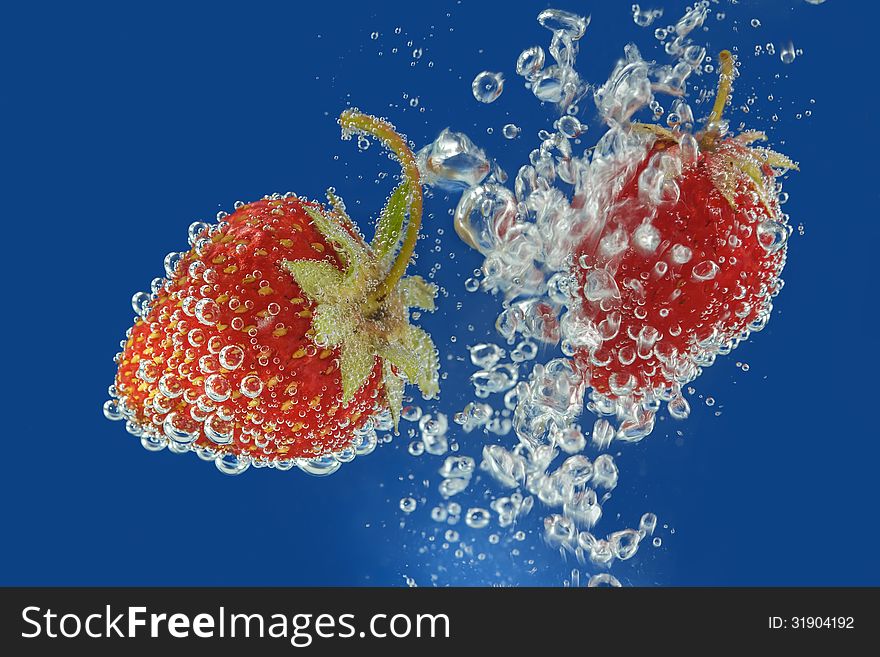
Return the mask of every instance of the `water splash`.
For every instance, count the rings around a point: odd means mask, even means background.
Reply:
[[[556,10],[542,11],[537,20],[553,34],[547,51],[537,44],[521,51],[514,69],[538,100],[554,104],[562,116],[554,121],[555,132],[541,130],[538,143],[509,186],[497,179],[480,180],[464,190],[453,215],[458,236],[483,255],[482,277],[469,279],[467,288],[500,295],[504,303],[495,328],[507,344],[543,344],[554,357],[542,362],[522,357],[497,345],[483,342],[470,346],[475,400],[454,416],[463,430],[516,436],[512,444],[484,444],[479,468],[506,492],[491,502],[501,527],[510,527],[538,502],[551,512],[544,519],[544,542],[600,570],[633,557],[645,540],[659,546],[656,514],[644,513],[636,526],[601,534],[596,529],[620,475],[611,447],[639,441],[651,434],[662,402],[673,419],[685,419],[691,411],[681,387],[767,322],[778,281],[769,285],[755,319],[743,333],[732,337],[709,333],[686,355],[668,353],[660,331],[649,326],[630,336],[631,348],[612,354],[602,350],[627,329],[615,307],[624,298],[638,298],[644,281],[619,275],[613,263],[634,248],[652,264],[648,276],[663,278],[671,268],[685,268],[695,281],[713,281],[726,265],[694,254],[686,244],[668,244],[649,218],[632,226],[615,226],[608,211],[659,132],[628,127],[640,115],[664,116],[679,142],[675,153],[655,156],[638,176],[638,192],[648,208],[679,198],[677,180],[683,170],[697,161],[701,146],[693,135],[696,112],[688,95],[690,80],[714,71],[705,47],[690,37],[708,18],[710,2],[696,2],[675,24],[655,31],[670,61],[663,63],[648,62],[633,43],[626,46],[622,57],[604,83],[589,86],[575,69],[579,41],[585,34],[590,18]],[[574,355],[588,352],[598,365],[613,357],[625,363],[658,355],[676,383],[667,389],[639,389],[639,382],[622,374],[607,381],[612,394],[597,392]],[[750,229],[767,252],[783,248],[788,232],[786,215],[780,212]],[[578,140],[587,129],[580,105],[589,93],[607,130],[593,148],[577,153]],[[633,21],[646,28],[663,12],[633,6]],[[606,572],[589,577],[588,586],[619,586],[621,582]],[[578,244],[592,244],[583,262],[572,262]],[[586,433],[577,423],[588,409],[596,418]],[[505,127],[504,137],[520,136],[513,123]],[[722,121],[710,127],[723,135],[728,126]],[[582,453],[588,448],[598,452],[592,459]],[[433,183],[447,190],[442,175]],[[580,571],[568,584],[579,586]],[[585,311],[584,300],[596,310]]]

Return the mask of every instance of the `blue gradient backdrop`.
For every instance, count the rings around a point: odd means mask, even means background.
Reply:
[[[540,508],[523,525],[532,533],[514,558],[506,541],[491,547],[484,532],[461,531],[486,561],[461,560],[439,546],[428,510],[436,501],[437,457],[409,457],[406,435],[326,479],[263,470],[230,479],[190,455],[150,454],[100,411],[115,369],[111,359],[132,317],[129,297],[161,272],[164,253],[184,248],[187,224],[267,193],[290,190],[319,199],[334,184],[366,229],[392,186],[376,172],[393,170],[375,146],[364,153],[340,139],[334,116],[349,103],[390,118],[417,143],[426,143],[447,125],[467,132],[513,175],[554,116],[525,90],[512,69],[520,49],[550,39],[533,18],[547,4],[463,1],[433,3],[174,3],[21,3],[5,6],[0,49],[4,263],[2,306],[4,404],[0,584],[383,584],[469,584],[559,585],[573,567],[540,541]],[[836,0],[817,6],[793,0],[712,5],[728,16],[699,37],[714,51],[738,45],[744,63],[737,104],[756,91],[749,127],[770,129],[773,144],[803,164],[786,186],[793,223],[805,226],[791,240],[785,285],[769,327],[697,380],[691,419],[677,424],[667,418],[645,442],[620,449],[621,480],[599,529],[631,526],[648,509],[660,515],[662,547],[648,546],[614,572],[628,585],[880,584],[876,485],[880,443],[877,426],[877,176],[876,65],[867,48],[876,38],[877,8]],[[441,410],[452,414],[470,400],[465,345],[491,336],[498,300],[464,292],[463,282],[480,261],[450,234],[449,198],[430,198],[419,271],[441,262],[437,278],[450,291],[436,314],[423,320],[448,358]],[[593,15],[578,67],[590,81],[603,81],[629,39],[657,58],[650,31],[634,26],[627,2],[563,1],[559,7]],[[480,69],[505,71],[508,89],[491,107],[477,104],[470,94],[470,81]],[[752,56],[755,44],[790,40],[805,53],[787,67],[775,56]],[[405,522],[396,502],[407,493],[428,498]],[[526,129],[521,139],[508,143],[498,133],[511,120]],[[460,436],[461,453],[479,456],[481,435]],[[665,2],[664,25],[681,15],[682,2]],[[586,143],[601,134],[594,119]],[[424,56],[410,67],[417,46]],[[699,396],[716,398],[710,409]]]

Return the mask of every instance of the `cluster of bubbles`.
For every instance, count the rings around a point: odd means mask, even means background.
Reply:
[[[571,146],[583,129],[575,116],[566,113],[555,122],[556,132],[540,131],[541,142],[518,171],[511,191],[498,171],[493,171],[486,156],[461,134],[454,141],[469,148],[459,153],[448,149],[449,130],[441,134],[442,149],[435,143],[424,148],[423,153],[442,151],[428,177],[470,181],[453,212],[457,234],[485,256],[481,289],[504,295],[504,307],[495,324],[500,335],[513,345],[518,339],[560,347],[564,357],[535,365],[528,381],[519,383],[506,366],[493,363],[473,375],[477,397],[517,386],[513,426],[519,438],[532,446],[547,441],[551,426],[565,426],[582,412],[586,389],[570,358],[580,349],[596,350],[616,333],[611,312],[603,322],[586,322],[579,310],[582,295],[593,304],[619,295],[618,283],[604,268],[590,271],[582,291],[572,275],[572,254],[585,236],[602,233],[607,209],[627,178],[627,167],[640,160],[651,135],[623,129],[636,112],[648,107],[657,117],[665,113],[654,95],[660,93],[672,96],[666,123],[683,129],[678,154],[652,158],[639,179],[640,192],[655,205],[677,193],[676,173],[697,157],[698,145],[690,133],[695,115],[685,96],[687,81],[693,74],[706,72],[710,64],[704,47],[693,43],[689,35],[707,19],[709,2],[697,2],[663,35],[665,49],[673,58],[673,63],[657,66],[645,61],[632,43],[606,82],[594,88],[593,98],[601,118],[611,127],[591,151],[576,157]],[[590,392],[590,409],[604,416],[616,416],[622,422],[616,438],[633,441],[651,433],[655,399],[644,410],[594,393]],[[560,43],[576,44],[590,20],[555,10],[546,10],[538,16],[542,26],[555,26],[551,52],[558,52]],[[612,255],[633,242],[650,251],[660,241],[650,223],[641,225],[630,236],[619,230],[602,237],[600,249]],[[701,364],[710,364],[716,354],[728,352],[734,345],[709,341],[688,367],[674,373],[682,385],[697,377]],[[781,249],[788,233],[783,223],[767,220],[756,227],[762,244],[771,252]],[[523,62],[536,62],[529,77],[544,71],[539,46],[522,52],[516,68],[525,72]],[[568,57],[558,59],[553,71],[571,81],[581,79],[567,70],[574,65],[576,48],[568,48]],[[716,262],[692,262],[695,280],[708,280],[718,274]],[[670,413],[679,419],[687,416],[687,402],[672,394]],[[674,245],[669,256],[677,264],[688,262],[692,256],[684,245]],[[760,330],[766,322],[771,307],[769,302],[749,330]],[[645,349],[652,349],[651,336],[644,335]],[[486,416],[485,410],[474,406],[479,416]]]
[[[647,27],[653,24],[658,18],[662,17],[663,13],[663,9],[643,9],[637,4],[632,5],[633,22],[640,27]]]
[[[672,63],[657,65],[643,59],[634,43],[626,46],[624,56],[605,83],[590,88],[574,69],[579,43],[591,19],[553,8],[541,12],[537,21],[552,32],[549,59],[540,45],[524,49],[516,61],[516,72],[540,101],[554,104],[559,114],[552,131],[541,130],[540,142],[508,186],[507,174],[465,135],[444,130],[435,142],[422,149],[419,159],[426,183],[441,189],[463,191],[453,214],[458,235],[485,257],[481,271],[464,286],[504,296],[503,309],[496,321],[497,331],[511,349],[509,363],[505,347],[483,342],[470,346],[475,399],[453,418],[466,433],[476,429],[499,436],[515,433],[515,445],[485,444],[479,468],[509,493],[490,502],[500,527],[510,527],[538,502],[551,511],[544,519],[544,542],[600,569],[633,557],[642,543],[656,531],[657,516],[645,512],[636,527],[600,534],[595,529],[619,476],[610,448],[617,443],[638,441],[651,433],[660,399],[652,396],[636,404],[624,389],[619,399],[608,398],[590,389],[571,357],[585,345],[599,346],[614,327],[586,325],[576,311],[583,299],[572,271],[572,254],[586,233],[601,234],[602,210],[621,189],[629,163],[640,161],[652,136],[623,129],[637,112],[647,110],[683,133],[680,161],[658,158],[643,175],[645,192],[658,202],[674,193],[675,175],[699,150],[692,135],[695,114],[685,95],[690,77],[714,72],[711,56],[689,36],[707,20],[710,2],[695,2],[675,24],[657,29],[655,34]],[[580,157],[572,151],[587,128],[577,117],[588,91],[609,131]],[[495,102],[503,88],[503,75],[484,71],[474,79],[473,94],[479,102]],[[599,303],[618,283],[597,273],[582,290],[588,301]],[[653,24],[664,12],[632,5],[633,21],[644,28]],[[680,395],[666,396],[671,417],[687,418],[689,403]],[[698,362],[707,364],[736,345],[709,342]],[[658,237],[645,228],[623,238],[649,247]],[[606,572],[590,578],[589,586],[619,586],[619,582]],[[587,433],[577,423],[586,407],[598,417]],[[787,233],[779,231],[765,241],[770,249],[781,249]],[[450,482],[444,464],[442,490],[458,489],[465,480]],[[547,352],[560,348],[562,356],[538,363],[538,351]],[[682,386],[700,374],[697,365],[679,376]],[[522,131],[513,123],[504,126],[504,136],[513,140]],[[769,316],[769,305],[749,330],[760,330]],[[694,274],[710,278],[714,272],[696,262]],[[670,256],[686,261],[691,258],[682,246]],[[655,97],[659,93],[672,98],[666,109]],[[570,585],[579,586],[580,572],[575,568]],[[502,404],[490,404],[492,394],[503,397]],[[613,234],[602,245],[613,251]],[[588,447],[596,452],[592,459],[583,453]]]

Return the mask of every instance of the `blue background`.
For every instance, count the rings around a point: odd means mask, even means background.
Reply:
[[[573,566],[541,542],[539,507],[522,525],[532,533],[520,546],[488,544],[485,531],[456,527],[486,560],[458,559],[429,538],[446,529],[427,516],[436,499],[438,457],[410,457],[405,435],[326,479],[262,470],[230,479],[190,455],[150,454],[100,411],[115,369],[111,359],[131,320],[130,295],[161,273],[164,253],[186,247],[186,226],[242,201],[289,189],[319,199],[334,184],[366,228],[392,186],[376,172],[393,170],[375,146],[364,153],[339,139],[335,117],[348,103],[388,117],[420,145],[448,125],[467,132],[513,175],[554,116],[526,91],[512,69],[519,50],[550,37],[533,19],[544,3],[445,2],[441,3],[313,3],[172,5],[22,3],[5,7],[0,47],[4,269],[2,303],[4,405],[0,584],[388,584],[469,584],[560,585]],[[728,16],[697,37],[714,51],[738,45],[743,61],[737,106],[753,88],[757,96],[748,127],[771,129],[772,144],[803,164],[786,184],[792,221],[805,227],[791,238],[785,285],[768,328],[704,374],[694,385],[693,416],[684,422],[662,421],[647,441],[620,449],[621,482],[598,528],[609,531],[632,525],[649,509],[660,516],[662,547],[644,546],[636,557],[612,570],[627,584],[734,585],[880,584],[876,485],[880,446],[877,418],[877,94],[875,57],[869,51],[880,16],[873,5],[830,0],[819,7],[793,0],[715,5]],[[498,300],[464,291],[463,282],[481,261],[452,235],[449,211],[456,199],[430,197],[419,272],[441,263],[437,278],[449,291],[436,314],[421,320],[449,358],[440,409],[451,415],[471,399],[465,345],[491,337]],[[593,15],[577,68],[593,83],[604,80],[627,41],[635,39],[648,57],[661,57],[649,30],[633,25],[628,2],[565,2],[559,7]],[[470,80],[482,69],[505,71],[508,85],[496,104],[481,106],[471,97]],[[778,45],[791,38],[805,53],[788,67],[779,62]],[[481,434],[459,435],[461,453],[479,457]],[[408,493],[428,500],[404,519],[397,501]],[[526,129],[518,141],[504,141],[499,128],[511,120]],[[663,26],[681,16],[682,2],[664,2]],[[778,55],[753,57],[754,45],[773,41]],[[593,119],[588,144],[602,132]],[[425,54],[410,67],[416,46]]]

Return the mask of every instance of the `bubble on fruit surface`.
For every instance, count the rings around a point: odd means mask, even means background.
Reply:
[[[482,103],[488,104],[493,102],[499,98],[503,91],[504,85],[504,78],[502,74],[498,72],[483,71],[476,76],[472,83],[472,92],[475,99]]]
[[[693,266],[692,273],[694,280],[701,281],[708,281],[714,279],[720,270],[718,264],[711,260],[704,260]]]
[[[255,398],[259,396],[263,388],[263,382],[257,374],[249,374],[241,379],[240,390],[243,395],[250,398]]]
[[[250,465],[250,461],[245,458],[240,458],[231,454],[225,454],[227,455],[217,456],[214,462],[218,470],[224,474],[231,475],[238,475],[245,471]]]
[[[769,253],[775,253],[785,246],[791,231],[791,227],[772,218],[768,218],[759,223],[756,230],[756,235],[759,242],[764,249]]]
[[[221,350],[218,356],[218,359],[221,366],[229,370],[234,370],[241,366],[244,360],[245,354],[243,349],[237,345],[228,345]]]
[[[122,420],[124,416],[120,408],[117,400],[112,399],[107,401],[106,401],[103,407],[103,412],[106,418],[110,420],[117,421]]]
[[[169,278],[173,278],[175,275],[179,264],[182,258],[183,254],[178,252],[170,252],[165,257],[163,262],[166,275]]]
[[[150,295],[145,292],[137,292],[132,296],[131,303],[133,311],[142,319],[146,317],[149,311]]]

